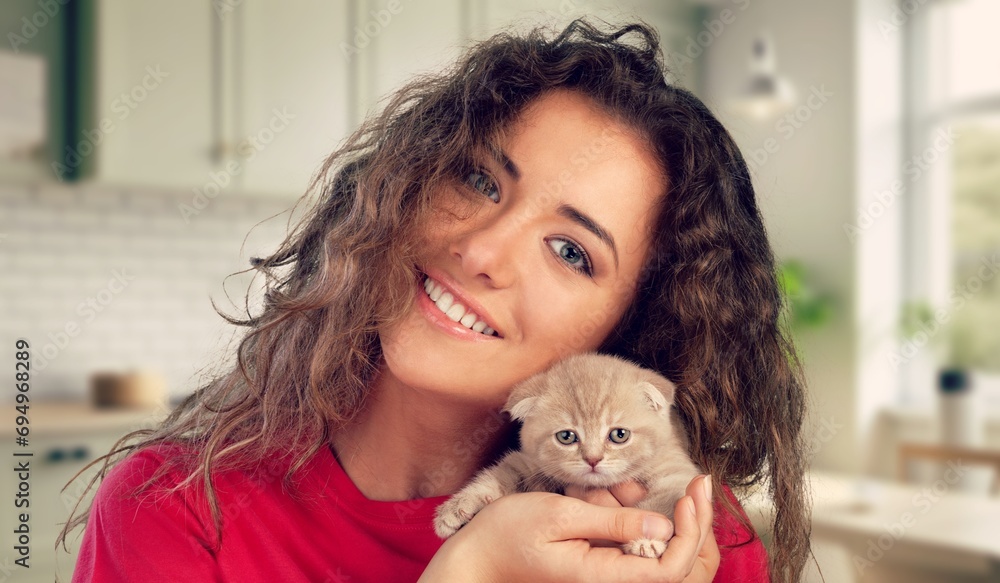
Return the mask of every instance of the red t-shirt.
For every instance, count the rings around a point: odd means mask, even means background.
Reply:
[[[215,550],[215,530],[201,486],[186,488],[176,493],[152,490],[138,498],[124,495],[149,478],[177,445],[162,445],[137,451],[116,465],[101,484],[92,506],[72,583],[99,583],[179,581],[186,583],[229,582],[345,583],[415,581],[443,542],[433,533],[432,522],[436,507],[448,497],[444,496],[397,502],[373,501],[364,497],[337,462],[329,448],[324,448],[300,470],[294,496],[282,486],[282,473],[254,475],[238,471],[219,472],[214,479],[223,518],[223,545]],[[722,558],[716,581],[767,582],[767,556],[758,538],[751,543],[730,549],[721,548]],[[717,505],[715,533],[720,546],[747,540],[751,536]],[[179,483],[180,473],[168,473],[162,483],[168,485]]]

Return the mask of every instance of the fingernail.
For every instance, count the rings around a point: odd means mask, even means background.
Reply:
[[[709,501],[712,501],[713,489],[712,474],[705,475],[704,483],[704,487],[706,496]]]
[[[644,518],[643,525],[643,536],[646,538],[661,540],[666,540],[670,534],[670,526],[666,518],[660,516],[648,515]]]

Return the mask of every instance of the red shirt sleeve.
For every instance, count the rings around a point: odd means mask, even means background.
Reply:
[[[740,518],[727,512],[721,502],[717,500],[714,507],[715,521],[713,530],[720,550],[720,565],[714,580],[718,583],[769,583],[768,556],[761,540],[752,529],[749,530],[740,523]],[[724,486],[722,491],[734,506],[742,518],[746,518],[746,514],[729,488]]]
[[[168,473],[163,479],[136,497],[131,492],[147,480],[163,462],[166,453],[162,448],[150,447],[133,453],[113,467],[96,492],[72,579],[72,583],[147,583],[153,581],[183,581],[187,583],[206,583],[222,581],[211,548],[215,530],[205,528],[204,513],[196,513],[190,493],[197,488],[187,488],[182,492],[166,492],[164,486],[176,484],[179,476]]]

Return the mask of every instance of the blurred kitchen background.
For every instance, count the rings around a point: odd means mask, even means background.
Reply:
[[[291,209],[326,156],[402,81],[448,63],[469,44],[509,25],[518,29],[592,14],[616,22],[639,16],[659,30],[672,81],[693,90],[721,117],[750,163],[791,306],[788,317],[806,367],[812,403],[807,429],[814,507],[813,543],[826,582],[1000,581],[1000,507],[996,475],[1000,460],[1000,149],[1000,6],[996,0],[697,0],[606,2],[583,0],[368,0],[267,2],[263,0],[4,0],[0,10],[0,282],[0,346],[12,373],[18,338],[31,343],[30,445],[16,446],[15,388],[3,387],[2,450],[33,451],[31,570],[16,565],[14,473],[0,476],[0,582],[69,580],[75,554],[52,552],[56,529],[83,489],[79,482],[60,492],[67,479],[129,430],[148,426],[227,361],[234,334],[211,305],[240,314],[248,289],[256,290],[248,259],[271,251],[285,233]],[[766,540],[767,507],[758,493],[746,503]],[[820,580],[814,565],[807,580]]]

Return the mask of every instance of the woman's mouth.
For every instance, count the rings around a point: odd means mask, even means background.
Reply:
[[[499,337],[500,336],[472,311],[455,299],[453,295],[445,290],[441,284],[429,276],[424,275],[423,285],[426,296],[430,299],[430,303],[445,316],[450,320],[474,332],[487,336]]]

